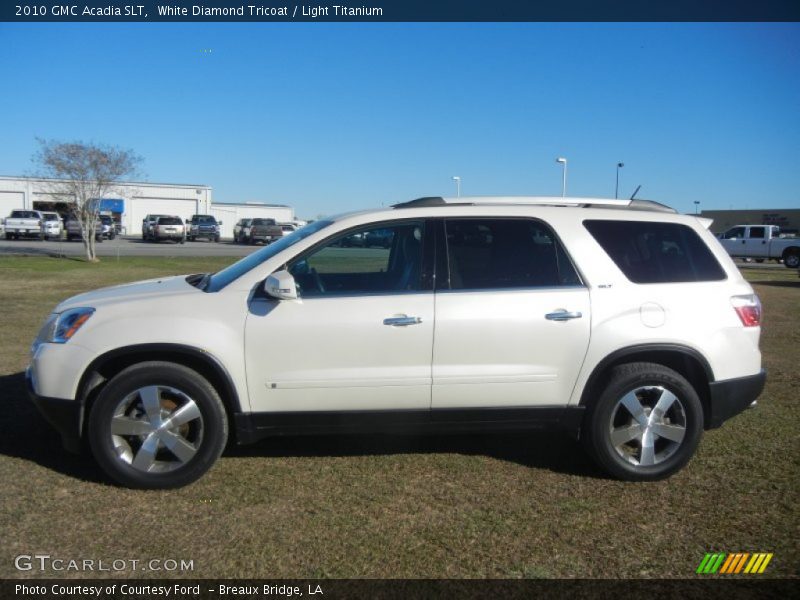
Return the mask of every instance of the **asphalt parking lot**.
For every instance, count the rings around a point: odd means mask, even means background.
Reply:
[[[254,246],[235,244],[230,240],[223,240],[218,243],[202,240],[181,244],[169,241],[156,243],[143,241],[140,237],[118,237],[113,240],[106,240],[96,245],[97,255],[101,257],[118,256],[179,256],[192,257],[205,256],[238,257],[245,256],[263,246]],[[10,240],[0,239],[0,254],[10,254],[34,256],[85,256],[83,244],[79,241],[40,241],[32,239]]]

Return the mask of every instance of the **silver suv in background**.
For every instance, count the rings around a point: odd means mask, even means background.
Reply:
[[[156,242],[167,240],[171,240],[183,244],[186,240],[186,231],[185,226],[181,218],[176,216],[161,216],[156,220],[149,238]]]
[[[156,214],[149,214],[145,216],[142,222],[142,240],[147,240],[151,236],[153,227],[158,218],[168,216],[170,215]]]

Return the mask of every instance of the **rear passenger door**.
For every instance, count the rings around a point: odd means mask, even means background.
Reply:
[[[767,241],[767,226],[751,226],[749,229],[745,244],[746,248],[746,256],[750,258],[759,258],[768,257],[769,252],[768,251],[769,247]]]
[[[590,332],[590,305],[589,294],[563,247],[549,226],[535,219],[495,218],[460,218],[441,221],[438,226],[440,256],[437,260],[437,280],[432,380],[432,408],[457,408],[551,406],[567,404],[587,350]],[[438,276],[443,270],[447,277]]]

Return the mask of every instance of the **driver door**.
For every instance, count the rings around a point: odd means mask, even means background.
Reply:
[[[431,397],[431,357],[433,341],[433,292],[423,275],[423,222],[402,221],[350,231],[290,262],[288,268],[298,287],[298,300],[281,300],[265,297],[254,297],[246,320],[245,343],[247,375],[252,410],[259,412],[334,411],[408,409],[429,409]],[[388,247],[367,247],[363,242],[379,232],[383,239],[390,238]]]

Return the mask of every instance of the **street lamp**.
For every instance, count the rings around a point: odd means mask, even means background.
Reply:
[[[567,167],[567,158],[560,157],[556,159],[556,163],[560,163],[563,165],[562,182],[562,198],[565,197],[566,189]]]
[[[452,179],[456,184],[457,197],[460,198],[461,192],[461,177],[459,176],[453,176]]]
[[[695,215],[699,214],[698,213],[698,210],[700,202],[701,201],[696,200],[694,201],[695,209]]]
[[[619,173],[620,169],[624,167],[624,163],[620,162],[617,163],[616,174],[615,199],[619,198],[618,197],[619,179]]]

